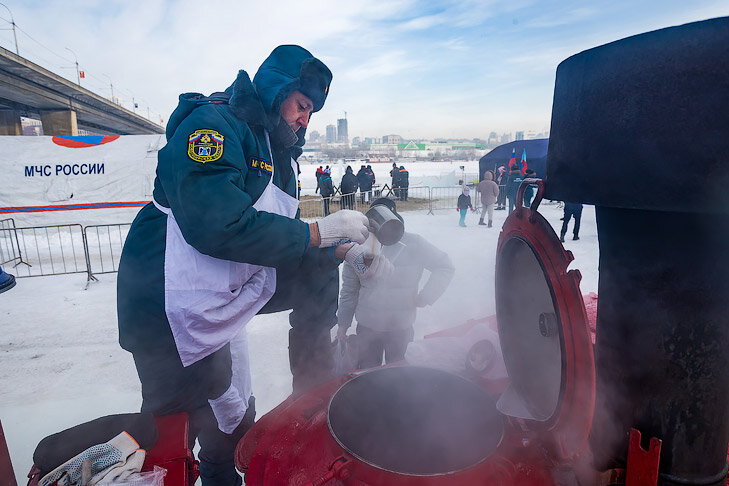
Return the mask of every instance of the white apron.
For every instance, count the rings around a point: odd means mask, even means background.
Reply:
[[[231,433],[240,422],[247,408],[248,400],[252,393],[245,326],[272,297],[276,287],[276,273],[274,268],[219,259],[201,253],[186,242],[170,209],[153,201],[156,207],[167,215],[166,245],[164,270],[165,278],[165,310],[182,364],[187,367],[230,343],[233,368],[233,378],[231,386],[222,396],[214,400],[209,400],[221,431]],[[289,195],[273,184],[273,168],[268,185],[253,206],[257,210],[294,218],[298,209],[298,199]],[[294,177],[298,179],[297,163],[291,158]],[[267,132],[266,139],[273,167],[273,158]]]

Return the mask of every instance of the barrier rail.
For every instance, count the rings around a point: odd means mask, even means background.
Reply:
[[[15,238],[19,254],[23,254],[13,272],[19,278],[27,277],[57,275],[77,273],[88,273],[85,244],[84,245],[83,227],[79,224],[61,225],[14,228],[0,228],[0,241]],[[21,262],[25,266],[18,266]]]
[[[95,280],[94,275],[117,272],[118,266],[125,240],[131,227],[131,223],[116,224],[94,225],[86,226],[83,230],[89,279]]]
[[[6,230],[1,232],[0,233],[0,265],[16,262],[14,266],[16,266],[22,263],[27,265],[27,263],[23,261],[16,229],[15,223],[13,218],[8,218],[0,220],[0,230]]]
[[[96,280],[95,275],[117,272],[124,243],[132,223],[126,223],[82,226],[77,224],[29,227],[16,228],[13,218],[0,220],[0,265],[15,262],[15,277],[25,277],[70,274],[75,273],[87,273],[87,281]],[[399,212],[428,209],[430,215],[437,210],[456,209],[458,196],[463,192],[461,186],[443,187],[432,187],[422,186],[393,189],[386,185],[374,187],[372,192],[337,195],[329,198],[329,213],[343,208],[366,211],[374,197],[389,197],[397,200]],[[325,216],[324,201],[320,198],[307,198],[299,201],[301,219],[318,219]],[[473,190],[472,201],[475,208],[480,208],[480,196]],[[26,266],[18,268],[21,263]]]

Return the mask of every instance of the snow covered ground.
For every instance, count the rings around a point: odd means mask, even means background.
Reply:
[[[115,287],[117,274],[106,274],[86,288],[86,275],[73,275],[19,279],[16,287],[0,296],[0,416],[19,484],[25,484],[24,479],[32,463],[32,452],[41,438],[70,426],[108,414],[137,411],[141,403],[140,387],[131,356],[119,347],[117,341]],[[471,318],[485,317],[494,313],[494,266],[497,241],[507,211],[495,211],[495,228],[477,226],[478,214],[468,214],[467,228],[458,228],[458,212],[450,210],[428,215],[423,211],[404,213],[407,230],[421,234],[450,255],[456,267],[455,281],[436,304],[420,311],[416,328],[416,340],[431,332],[460,324]],[[286,312],[254,318],[248,326],[253,384],[259,416],[271,409],[290,393],[291,376],[288,367],[287,342],[288,322]],[[582,293],[597,291],[598,247],[594,208],[587,206],[583,213],[580,241],[564,243],[576,256],[572,266],[582,272]],[[105,209],[85,212],[83,224],[130,222],[135,210]],[[75,222],[67,212],[51,214],[27,214],[17,225]],[[553,204],[546,203],[539,210],[558,232],[562,212]]]

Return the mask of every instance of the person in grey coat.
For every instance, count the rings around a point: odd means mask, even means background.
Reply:
[[[360,280],[350,266],[344,266],[337,315],[338,328],[337,339],[344,339],[354,317],[357,322],[356,332],[359,357],[358,367],[362,369],[382,365],[383,355],[387,364],[403,360],[408,343],[413,340],[415,322],[418,308],[433,304],[444,292],[452,280],[455,269],[448,255],[417,234],[406,232],[398,244],[383,247],[381,252],[394,266],[394,272],[385,280]],[[430,276],[421,289],[420,282],[424,270],[429,270]]]

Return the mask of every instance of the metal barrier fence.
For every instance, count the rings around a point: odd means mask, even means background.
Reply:
[[[18,277],[26,277],[83,273],[87,273],[87,280],[96,280],[94,275],[117,272],[124,243],[132,223],[93,225],[83,227],[79,224],[60,225],[16,228],[13,218],[0,220],[0,264],[14,264],[13,273]],[[354,193],[329,197],[329,211],[334,212],[342,208],[366,211],[374,197],[389,197],[398,201],[398,211],[404,211],[428,209],[429,215],[438,210],[453,209],[457,207],[457,200],[462,191],[461,186],[443,187],[427,187],[391,188],[386,184],[380,188],[373,188],[372,193]],[[325,216],[323,198],[300,200],[300,218],[305,219],[318,219]],[[472,190],[472,203],[475,208],[480,208],[480,195]]]
[[[452,186],[448,187],[430,187],[430,204],[429,213],[431,214],[436,210],[456,209],[459,196],[462,194],[462,186]],[[480,194],[472,188],[470,192],[472,206],[477,210],[481,208],[481,201]]]
[[[96,225],[86,226],[83,231],[86,251],[89,279],[95,279],[94,275],[117,272],[124,243],[131,227],[131,223],[123,223],[117,224]]]
[[[12,228],[0,228],[0,241],[15,240],[20,258],[13,271],[16,277],[24,277],[58,275],[76,273],[88,273],[82,225],[78,224],[64,225]]]
[[[19,242],[17,235],[15,223],[13,218],[7,218],[0,221],[0,265],[2,265],[15,262],[15,266],[21,263],[24,263],[22,259],[22,253],[20,249]]]

